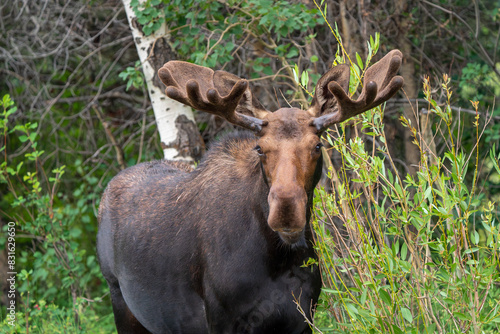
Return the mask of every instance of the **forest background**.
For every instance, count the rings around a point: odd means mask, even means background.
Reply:
[[[361,77],[365,68],[393,48],[401,49],[405,57],[400,72],[406,82],[403,90],[386,104],[378,122],[373,115],[338,127],[326,140],[329,156],[331,182],[324,182],[325,191],[320,192],[316,222],[335,225],[342,233],[319,235],[326,249],[342,258],[353,257],[352,246],[362,241],[376,246],[378,258],[386,247],[403,267],[418,258],[419,250],[436,260],[442,256],[451,262],[446,271],[457,283],[456,296],[435,286],[438,304],[431,301],[423,307],[393,289],[379,290],[392,280],[388,275],[374,275],[379,284],[373,295],[389,313],[374,316],[376,325],[369,321],[371,291],[351,277],[351,285],[335,286],[349,275],[349,264],[343,262],[344,274],[334,273],[334,262],[321,264],[326,274],[322,308],[315,331],[350,330],[357,322],[368,332],[421,331],[447,333],[446,326],[461,332],[497,332],[500,321],[494,301],[500,298],[498,268],[498,223],[500,196],[500,107],[497,100],[500,95],[500,1],[473,1],[449,0],[337,1],[203,0],[172,1],[150,0],[141,5],[132,0],[137,16],[136,25],[148,36],[165,23],[168,33],[157,40],[151,55],[157,68],[170,59],[185,60],[248,78],[259,101],[271,111],[285,105],[307,106],[316,80],[335,63],[348,62]],[[108,181],[123,168],[163,157],[163,149],[137,52],[122,1],[31,1],[11,0],[0,4],[0,129],[2,133],[0,192],[0,280],[1,296],[0,329],[15,332],[111,333],[114,329],[108,290],[95,257],[98,201]],[[378,172],[402,187],[392,189],[398,197],[416,199],[422,189],[436,214],[429,216],[428,232],[444,222],[444,233],[431,232],[423,239],[416,223],[391,229],[390,223],[373,232],[371,210],[380,210],[370,199],[371,189],[386,189],[380,184],[356,184],[356,169]],[[194,112],[197,128],[185,127],[184,140],[175,147],[198,162],[211,142],[234,126],[206,113]],[[15,328],[7,324],[8,222],[16,222],[17,318]],[[483,295],[473,297],[459,309],[449,305],[468,298],[466,290],[481,284]],[[366,148],[373,164],[376,156],[385,157],[380,166],[355,164]],[[417,181],[433,165],[437,167],[434,181]],[[422,273],[422,286],[427,286],[428,260],[419,272],[415,264],[412,274]],[[442,192],[448,182],[454,182],[449,193],[453,203],[447,208]],[[484,279],[467,279],[474,270],[486,273]],[[362,225],[348,227],[348,221],[359,216]],[[335,302],[347,291],[351,302]],[[433,314],[432,305],[444,308],[444,314]],[[408,174],[417,183],[402,186]],[[351,180],[348,187],[339,186],[339,180]],[[392,200],[394,217],[402,217]],[[388,314],[400,315],[400,320],[389,320]],[[350,195],[346,208],[342,195]],[[354,147],[359,137],[363,147]],[[351,84],[353,94],[359,82]],[[327,211],[339,214],[336,220]]]

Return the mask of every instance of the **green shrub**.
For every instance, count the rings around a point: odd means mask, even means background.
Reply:
[[[0,150],[3,160],[0,165],[0,183],[6,186],[8,193],[2,199],[9,210],[3,213],[10,221],[15,222],[15,267],[13,271],[18,272],[15,283],[17,295],[16,299],[17,325],[23,328],[45,328],[47,333],[57,333],[51,329],[51,319],[60,319],[61,328],[70,325],[70,318],[74,326],[82,325],[82,319],[91,318],[104,307],[94,302],[101,301],[100,297],[106,294],[104,281],[100,273],[94,250],[96,227],[94,210],[99,195],[94,189],[97,182],[95,177],[83,177],[78,188],[72,189],[71,193],[59,188],[66,170],[64,165],[48,171],[44,165],[47,154],[38,144],[38,123],[18,124],[10,127],[9,119],[17,110],[9,95],[5,95],[0,102],[0,106],[3,110],[0,115],[0,133],[5,144]],[[0,249],[4,249],[7,238],[1,237],[0,242]],[[37,310],[33,305],[46,305],[47,310]],[[14,148],[24,153],[15,155],[10,153]],[[3,227],[2,235],[7,233],[8,224]],[[10,329],[6,318],[3,326]],[[76,202],[70,201],[69,197],[77,198]],[[111,313],[106,304],[107,314]],[[74,166],[78,170],[78,160]]]
[[[6,318],[0,325],[0,332],[5,334],[24,333],[22,332],[56,334],[60,333],[81,334],[85,334],[89,333],[96,334],[107,334],[116,333],[113,315],[112,312],[105,316],[98,315],[93,308],[88,306],[88,301],[84,299],[78,298],[75,306],[78,311],[78,317],[75,318],[75,313],[72,308],[62,307],[52,304],[48,304],[43,300],[33,301],[27,306],[25,310],[17,312],[16,317],[17,321],[14,327],[8,324]]]
[[[413,176],[399,171],[389,150],[382,120],[383,110],[378,108],[363,115],[355,122],[362,131],[361,136],[370,138],[370,145],[364,144],[359,136],[353,139],[346,139],[344,123],[326,136],[333,149],[341,152],[342,164],[340,171],[330,168],[333,195],[321,190],[316,190],[314,228],[317,237],[316,244],[324,285],[315,325],[316,332],[356,333],[500,333],[500,230],[498,222],[498,205],[481,194],[477,181],[481,164],[479,151],[465,152],[458,141],[465,131],[471,131],[470,123],[457,132],[453,127],[455,115],[450,104],[451,92],[448,78],[445,74],[441,87],[447,99],[442,106],[432,99],[429,79],[424,81],[424,91],[430,113],[423,117],[418,128],[402,116],[402,124],[411,130],[421,153],[419,171]],[[477,148],[481,139],[480,118],[478,113],[472,125]],[[500,174],[499,162],[492,148],[489,160],[495,164],[495,170]],[[478,102],[471,102],[477,112]]]

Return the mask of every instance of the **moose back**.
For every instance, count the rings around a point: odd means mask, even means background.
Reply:
[[[270,112],[258,106],[253,98],[247,81],[229,73],[178,61],[169,61],[159,71],[159,77],[166,86],[166,95],[196,109],[220,116],[232,123],[250,131],[233,134],[214,144],[199,167],[193,171],[181,162],[159,161],[140,164],[122,171],[109,184],[103,196],[99,211],[98,254],[103,274],[109,284],[116,325],[120,333],[311,333],[310,327],[297,309],[297,303],[311,322],[321,287],[321,280],[318,266],[303,267],[308,258],[316,258],[312,243],[312,232],[309,224],[314,189],[321,176],[321,135],[329,127],[377,106],[392,97],[403,84],[403,79],[396,75],[403,56],[397,49],[366,70],[362,93],[356,101],[348,96],[350,68],[345,64],[332,67],[318,82],[310,109],[283,108]]]

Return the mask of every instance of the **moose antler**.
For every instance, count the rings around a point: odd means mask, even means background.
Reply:
[[[349,78],[349,67],[346,65],[340,65],[335,67],[325,74],[318,82],[315,95],[311,107],[309,111],[315,115],[319,116],[312,121],[311,125],[315,126],[318,132],[323,131],[330,126],[348,119],[375,107],[392,97],[403,85],[404,81],[401,76],[396,76],[402,61],[402,53],[398,50],[393,50],[372,66],[367,69],[364,78],[364,86],[359,98],[355,101],[348,96]]]
[[[208,68],[185,62],[179,61],[169,61],[158,72],[160,79],[167,87],[165,92],[167,96],[182,103],[190,106],[198,110],[207,112],[221,117],[234,124],[259,133],[268,122],[259,118],[265,111],[254,108],[252,104],[252,96],[247,81],[229,73],[222,71],[214,71]],[[249,116],[244,113],[256,115],[257,117]]]

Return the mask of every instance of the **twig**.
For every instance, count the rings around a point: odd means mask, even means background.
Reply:
[[[123,151],[119,145],[118,144],[115,137],[112,133],[109,127],[109,123],[104,120],[102,115],[100,111],[97,109],[95,105],[92,106],[92,107],[103,126],[107,135],[115,149],[117,159],[118,163],[120,166],[121,170],[125,169],[126,167],[125,163],[124,162],[124,156]]]

